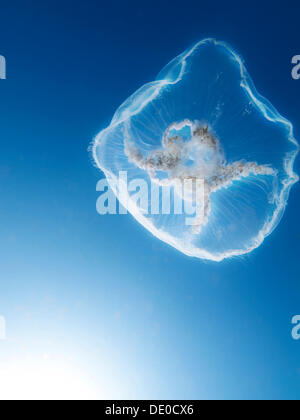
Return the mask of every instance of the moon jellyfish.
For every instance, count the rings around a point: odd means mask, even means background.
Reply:
[[[226,258],[246,254],[257,248],[278,224],[284,212],[291,186],[299,179],[293,168],[299,145],[294,137],[292,124],[278,113],[271,103],[258,94],[240,56],[227,44],[211,39],[205,39],[171,61],[159,74],[156,80],[143,86],[120,106],[108,127],[99,133],[93,144],[93,156],[98,167],[104,172],[109,183],[122,205],[146,228],[154,235],[187,255],[209,260],[220,261]],[[183,200],[200,206],[202,210],[191,226],[186,223],[186,215],[171,211],[165,215],[160,211],[145,212],[145,203],[134,201],[131,193],[117,181],[120,172],[126,173],[129,180],[143,179],[153,191],[153,185],[171,190],[173,198],[180,196]],[[192,181],[188,193],[182,194],[182,185],[187,180]],[[197,195],[197,180],[201,180],[203,194]]]

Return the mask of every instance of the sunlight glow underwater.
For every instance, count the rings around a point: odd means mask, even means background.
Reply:
[[[220,261],[225,258],[246,254],[257,248],[278,224],[284,212],[292,185],[299,180],[293,169],[294,163],[299,147],[294,137],[292,124],[278,113],[271,103],[258,94],[240,56],[225,43],[210,38],[201,41],[170,62],[159,74],[156,80],[143,86],[120,106],[108,127],[99,133],[93,144],[93,157],[98,167],[104,172],[111,187],[122,204],[126,206],[135,218],[154,235],[187,255],[209,260]],[[185,224],[185,215],[146,214],[136,203],[132,203],[130,193],[116,189],[119,171],[126,171],[130,179],[141,178],[150,183],[173,186],[175,195],[178,181],[188,178],[204,180],[205,191],[204,216],[193,229]],[[162,180],[158,174],[164,175]]]

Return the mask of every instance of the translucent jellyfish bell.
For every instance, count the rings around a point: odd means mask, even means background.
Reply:
[[[146,84],[130,97],[116,112],[110,125],[96,136],[93,149],[94,159],[100,169],[104,171],[109,183],[121,202],[139,222],[157,237],[190,256],[219,261],[225,258],[245,254],[258,247],[278,224],[286,206],[290,188],[299,179],[292,169],[298,150],[298,145],[294,137],[292,124],[280,115],[268,101],[258,94],[240,57],[226,44],[212,39],[205,39],[173,60],[161,71],[156,81]],[[116,188],[120,171],[127,173],[128,180],[141,179],[147,182],[150,191],[154,185],[171,187],[173,198],[179,196],[186,202],[198,202],[202,209],[202,214],[192,226],[186,223],[187,217],[174,211],[164,215],[159,211],[145,211],[145,203],[133,202],[132,195],[125,187]],[[187,179],[195,181],[202,180],[203,194],[200,200],[196,198],[197,187],[191,187],[189,192],[182,195],[182,182]]]

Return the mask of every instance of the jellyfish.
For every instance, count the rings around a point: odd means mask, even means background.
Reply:
[[[95,163],[104,173],[109,184],[123,206],[147,229],[156,237],[189,256],[207,260],[220,261],[224,259],[249,253],[261,245],[265,238],[275,229],[283,215],[291,188],[299,179],[293,168],[299,147],[294,135],[292,123],[278,113],[271,103],[257,92],[241,58],[227,43],[211,39],[203,39],[174,59],[161,71],[155,81],[146,84],[124,102],[116,112],[109,126],[96,135],[92,148]],[[168,188],[173,198],[178,197],[202,210],[195,215],[192,225],[186,223],[186,215],[173,210],[163,214],[157,205],[156,211],[145,211],[145,205],[133,200],[133,195],[117,181],[119,172],[125,172],[130,180],[140,179],[147,183],[151,192],[154,186],[161,188],[158,198],[162,196],[164,188]],[[188,188],[183,191],[186,180],[190,181]]]

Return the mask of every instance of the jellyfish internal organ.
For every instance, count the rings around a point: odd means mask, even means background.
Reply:
[[[162,140],[163,149],[153,150],[145,159],[139,150],[134,145],[125,140],[125,152],[131,162],[147,172],[152,181],[160,185],[173,185],[176,191],[180,193],[184,181],[188,179],[195,181],[198,179],[204,180],[205,193],[203,206],[204,206],[203,218],[200,218],[198,224],[194,225],[192,229],[194,234],[200,233],[202,227],[208,220],[209,213],[211,208],[211,202],[210,197],[211,193],[227,186],[233,181],[253,175],[275,175],[274,169],[264,165],[259,165],[254,162],[250,162],[236,161],[227,165],[220,143],[213,135],[209,133],[208,128],[198,123],[193,123],[186,119],[183,123],[173,123],[166,131]],[[190,127],[191,131],[191,139],[186,142],[179,136],[170,136],[169,133],[174,129],[179,129],[184,127]],[[160,180],[156,175],[157,171],[165,171],[167,175],[166,179]],[[194,201],[198,195],[195,192]],[[196,188],[196,181],[192,185]]]
[[[201,179],[204,183],[204,196],[202,204],[203,212],[192,227],[186,225],[184,215],[147,215],[137,206],[128,206],[129,210],[137,220],[157,237],[190,256],[217,261],[248,253],[259,246],[278,224],[286,206],[290,188],[299,179],[292,169],[298,150],[298,144],[294,137],[292,124],[278,113],[268,101],[258,94],[240,56],[235,53],[226,43],[206,38],[170,62],[158,76],[156,81],[146,84],[128,99],[117,111],[110,125],[96,137],[93,147],[93,153],[96,164],[105,174],[111,186],[122,203],[122,197],[127,196],[126,203],[130,202],[130,193],[115,189],[116,179],[120,171],[127,171],[129,177],[144,179],[150,184],[172,187],[174,194],[180,195],[182,183],[187,179],[194,181]],[[195,192],[195,181],[188,196],[183,196],[185,200],[196,201],[198,196]]]

